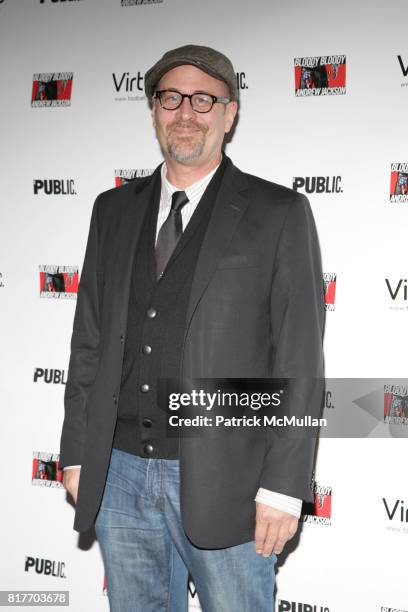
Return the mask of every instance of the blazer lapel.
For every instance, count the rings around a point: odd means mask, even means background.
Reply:
[[[192,318],[199,302],[216,269],[219,261],[228,247],[237,226],[249,203],[247,182],[244,174],[235,167],[229,159],[224,175],[200,251],[195,270],[187,313],[184,339],[186,338]]]
[[[148,207],[154,205],[157,198],[160,198],[160,189],[161,185],[160,174],[160,166],[158,166],[149,181],[145,182],[142,186],[136,185],[134,189],[130,191],[121,220],[120,225],[115,265],[115,280],[117,284],[118,308],[119,317],[122,330],[126,330],[129,297],[131,276],[136,246],[140,235],[144,220]]]

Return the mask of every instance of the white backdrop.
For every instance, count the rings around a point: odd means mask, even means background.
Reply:
[[[1,376],[1,453],[0,590],[69,590],[71,611],[109,609],[103,589],[104,572],[97,542],[87,541],[72,530],[73,512],[62,489],[49,480],[32,482],[33,456],[58,460],[64,393],[75,299],[40,297],[40,266],[81,268],[92,205],[97,193],[114,186],[118,170],[152,170],[161,160],[143,91],[143,73],[167,50],[186,43],[211,45],[230,56],[242,82],[239,120],[227,153],[241,169],[291,187],[295,177],[340,177],[340,193],[308,193],[318,227],[325,273],[337,274],[335,303],[327,313],[325,345],[327,377],[405,377],[408,324],[406,235],[408,203],[390,201],[391,164],[399,164],[401,182],[408,157],[405,130],[408,89],[408,49],[406,27],[408,8],[403,0],[318,1],[296,2],[225,0],[166,0],[122,7],[120,0],[1,0],[0,9],[1,88],[0,92],[1,174],[0,284]],[[408,442],[403,438],[321,440],[317,466],[317,485],[332,488],[330,525],[305,522],[297,548],[285,558],[278,571],[277,611],[310,612],[408,610],[405,566],[408,537],[408,517],[399,510],[408,507],[408,486],[404,471]],[[296,97],[294,58],[346,55],[345,94]],[[34,74],[72,73],[72,89],[68,105],[31,107]],[[46,193],[39,181],[63,181],[64,189],[75,193]],[[133,89],[126,91],[127,77],[133,79]],[[388,516],[383,498],[395,513]],[[194,596],[190,609],[200,609]]]

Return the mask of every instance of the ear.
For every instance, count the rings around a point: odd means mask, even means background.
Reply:
[[[156,128],[155,107],[156,108],[154,103],[154,99],[152,97],[151,102],[151,115],[153,127]]]
[[[229,133],[231,129],[235,119],[238,109],[238,105],[236,101],[231,101],[233,102],[229,102],[226,106],[225,117],[225,133]]]

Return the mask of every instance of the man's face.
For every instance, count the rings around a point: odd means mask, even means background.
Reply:
[[[231,102],[226,105],[221,103],[215,103],[209,113],[199,113],[193,110],[188,98],[184,98],[180,107],[174,111],[161,108],[159,100],[154,99],[152,113],[154,128],[165,158],[174,160],[189,166],[198,166],[203,165],[219,157],[225,133],[230,132],[237,110],[237,102]],[[203,92],[216,96],[229,97],[228,87],[224,82],[214,78],[198,68],[188,65],[183,65],[168,71],[161,79],[157,86],[157,90],[169,89],[188,94]]]

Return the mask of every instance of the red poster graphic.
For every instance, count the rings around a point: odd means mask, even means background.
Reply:
[[[60,106],[69,106],[71,103],[73,72],[67,72],[65,73],[38,73],[34,74],[33,79],[31,101],[31,107],[37,107]]]
[[[346,55],[337,55],[335,56],[325,56],[294,58],[295,84],[295,95],[299,97],[310,96],[339,95],[344,95],[346,92]]]
[[[76,299],[78,290],[79,280],[79,274],[78,267],[74,266],[65,266],[45,265],[40,267],[40,297],[59,299],[57,298]]]
[[[324,273],[323,276],[324,291],[325,307],[326,310],[334,310],[335,308],[336,287],[337,277],[337,273]]]
[[[408,163],[395,163],[391,165],[390,194],[390,203],[396,203],[400,202],[403,203],[408,202]]]

